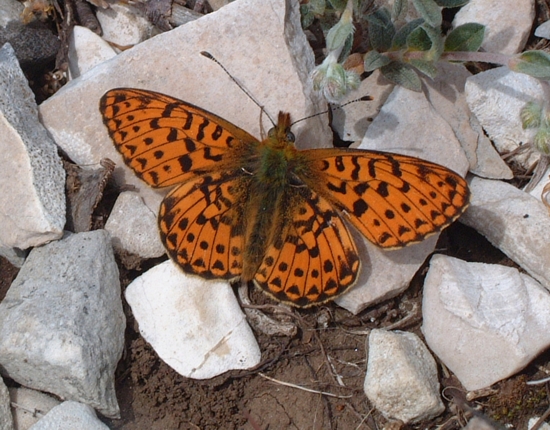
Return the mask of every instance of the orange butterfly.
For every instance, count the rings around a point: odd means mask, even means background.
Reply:
[[[388,250],[418,242],[446,227],[462,214],[468,205],[469,191],[464,179],[445,167],[413,157],[382,152],[339,148],[304,150],[295,149],[289,113],[279,113],[277,125],[260,141],[224,119],[196,106],[162,94],[141,89],[121,88],[108,91],[100,100],[100,110],[114,144],[128,166],[151,187],[177,186],[161,202],[158,220],[161,238],[171,258],[186,272],[206,278],[216,278],[250,280],[275,299],[297,306],[306,307],[334,299],[354,284],[361,266],[357,249],[343,217],[370,241]]]

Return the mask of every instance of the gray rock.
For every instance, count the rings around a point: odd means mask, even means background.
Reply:
[[[109,428],[98,419],[93,408],[84,404],[72,401],[67,401],[55,407],[28,430],[109,430]]]
[[[392,418],[401,420],[405,423],[422,421],[437,416],[445,410],[439,394],[439,384],[436,363],[426,347],[415,334],[404,332],[392,332],[377,329],[371,331],[368,341],[368,364],[364,387],[366,395],[376,408],[387,418]]]
[[[23,68],[28,68],[34,65],[40,65],[45,63],[54,59],[59,49],[60,42],[57,36],[53,34],[46,24],[39,21],[35,21],[28,25],[23,22],[22,15],[25,9],[22,3],[15,0],[3,0],[0,4],[0,47],[6,43],[10,43],[13,48],[18,59]]]
[[[0,430],[11,430],[14,428],[14,424],[10,404],[10,396],[7,388],[1,377],[0,380]]]
[[[119,411],[114,389],[114,372],[123,348],[125,321],[122,309],[118,270],[113,255],[110,236],[106,231],[99,230],[78,234],[68,234],[61,240],[32,250],[0,306],[0,366],[7,375],[24,386],[53,393],[64,399],[75,400],[91,405],[108,417],[118,417]]]
[[[550,265],[550,233],[548,211],[544,204],[535,198],[511,185],[504,182],[472,177],[469,183],[472,196],[470,206],[459,221],[475,229],[484,236],[496,247],[517,263],[546,288],[550,290],[550,273],[548,269]]]
[[[430,348],[457,377],[467,390],[476,390],[487,387],[518,372],[550,345],[550,293],[532,278],[511,267],[479,263],[471,263],[441,255],[435,255],[430,262],[430,267],[424,283],[422,331]]]
[[[485,36],[482,47],[485,51],[512,54],[521,52],[529,36],[535,15],[535,0],[500,1],[496,0],[472,0],[457,13],[453,22],[454,27],[467,23],[474,22],[482,24],[486,26]]]
[[[544,102],[545,86],[543,82],[526,74],[513,72],[506,67],[500,67],[479,73],[468,78],[465,85],[466,98],[470,109],[486,132],[498,151],[501,153],[515,150],[523,143],[532,141],[534,134],[533,129],[523,130],[520,115],[521,110],[529,100]],[[514,158],[526,167],[530,167],[538,158],[538,154],[534,156],[527,152]]]
[[[153,213],[143,202],[138,193],[128,191],[120,194],[116,201],[114,206],[105,225],[105,229],[110,233],[113,239],[113,244],[116,249],[122,249],[130,253],[146,258],[154,258],[159,257],[165,254],[165,249],[160,239],[157,224],[157,214]]]
[[[10,45],[6,44],[0,50],[0,137],[0,151],[2,155],[2,168],[0,174],[0,246],[24,249],[42,244],[62,236],[62,230],[65,223],[65,173],[55,145],[42,125],[38,122],[38,113],[33,94],[21,69]]]
[[[25,430],[29,428],[42,418],[53,408],[59,405],[61,402],[55,398],[42,392],[22,387],[9,389],[13,410],[14,423],[17,430]]]
[[[261,360],[261,353],[258,345],[228,281],[224,280],[206,280],[183,273],[172,261],[167,261],[154,267],[133,281],[125,291],[125,296],[139,325],[140,332],[165,362],[181,375],[196,379],[208,379],[232,369],[248,369],[257,365]]]

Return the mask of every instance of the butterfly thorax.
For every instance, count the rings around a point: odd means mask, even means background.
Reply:
[[[297,197],[296,189],[303,185],[296,173],[297,168],[300,164],[300,152],[294,147],[294,137],[290,130],[290,116],[286,113],[280,113],[277,126],[270,130],[268,136],[260,145],[258,149],[259,155],[251,172],[251,181],[247,212],[251,217],[246,221],[247,225],[245,236],[245,254],[243,258],[243,270],[242,279],[247,280],[252,279],[262,261],[267,248],[273,244],[276,238],[281,236],[281,226],[286,224],[284,218],[289,212],[289,207]]]

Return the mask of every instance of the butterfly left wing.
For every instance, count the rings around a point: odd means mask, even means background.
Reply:
[[[100,109],[105,124],[117,150],[121,153],[126,164],[133,169],[137,176],[153,187],[165,187],[184,182],[197,175],[234,166],[237,158],[258,143],[257,139],[224,119],[189,103],[152,91],[128,88],[111,89],[100,99]]]
[[[254,277],[255,284],[276,300],[300,307],[307,307],[331,300],[343,293],[354,284],[359,271],[360,263],[355,244],[345,224],[333,207],[327,201],[312,190],[305,187],[298,187],[288,190],[294,196],[285,204],[286,216],[280,218],[281,222],[272,242],[268,247],[264,257]]]
[[[238,169],[231,172],[216,172],[196,177],[173,189],[161,203],[158,220],[161,239],[169,255],[185,272],[198,275],[208,279],[216,278],[233,279],[241,276],[243,264],[244,228],[243,204],[246,200],[249,178]]]
[[[316,191],[347,216],[352,224],[370,241],[383,248],[392,249],[419,242],[427,237],[440,231],[457,219],[467,208],[470,195],[467,183],[460,175],[443,166],[413,157],[383,152],[361,150],[327,149],[301,151],[308,160],[308,167],[305,174],[299,175],[303,182]]]

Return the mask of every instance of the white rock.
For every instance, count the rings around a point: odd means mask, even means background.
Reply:
[[[96,12],[96,16],[101,26],[103,37],[106,41],[111,42],[122,48],[135,45],[151,37],[155,31],[153,25],[141,11],[131,5],[119,3],[111,3],[109,8],[106,9],[98,8]]]
[[[550,21],[546,21],[537,27],[534,33],[535,36],[541,38],[550,39]]]
[[[370,126],[359,148],[399,153],[418,157],[447,166],[453,170],[464,174],[468,171],[469,163],[451,127],[435,110],[427,100],[423,93],[418,93],[396,86],[378,115]],[[370,305],[397,295],[406,289],[415,273],[435,247],[437,237],[432,237],[420,243],[393,251],[384,251],[364,239],[360,235],[356,235],[356,241],[363,264],[361,273],[356,285],[347,293],[336,300],[337,304],[354,313],[358,313]]]
[[[93,408],[87,405],[73,401],[66,401],[55,407],[48,412],[46,416],[41,419],[28,430],[109,430],[109,428],[98,419]]]
[[[17,248],[9,248],[0,246],[0,256],[5,258],[14,266],[20,268],[24,262],[25,258],[25,252]]]
[[[0,153],[2,153],[2,165],[0,172],[0,245],[6,247],[16,247],[22,249],[42,244],[62,236],[62,230],[65,223],[65,195],[64,191],[65,173],[55,145],[44,128],[38,121],[38,113],[33,94],[21,69],[10,44],[5,44],[0,50],[0,137]]]
[[[495,423],[481,417],[477,416],[473,416],[468,422],[466,426],[462,430],[498,430],[503,427],[499,425],[495,425]]]
[[[125,296],[139,325],[140,332],[165,362],[181,375],[197,379],[207,379],[232,369],[246,369],[257,365],[262,357],[252,332],[228,282],[224,281],[208,281],[185,274],[170,260],[158,265],[133,281],[125,291]]]
[[[118,270],[113,254],[109,235],[104,229],[78,234],[69,234],[61,240],[33,249],[0,305],[0,366],[7,375],[24,386],[53,393],[64,399],[81,401],[94,407],[107,417],[118,417],[119,411],[114,389],[114,372],[123,350],[125,323],[121,300]]]
[[[456,14],[453,23],[454,28],[466,23],[475,22],[486,26],[485,38],[481,48],[488,52],[497,52],[507,54],[514,54],[522,51],[528,39],[535,16],[535,0],[517,0],[513,1],[491,0],[472,0]]]
[[[28,429],[42,418],[53,408],[62,403],[53,397],[39,391],[32,390],[27,388],[22,387],[9,389],[11,399],[13,406],[13,413],[15,426],[16,430],[24,430]]]
[[[533,417],[529,419],[528,426],[528,430],[530,430],[534,427],[535,423],[539,420],[540,417]],[[548,422],[543,422],[542,425],[537,429],[544,430],[550,430],[550,424],[546,423]]]
[[[8,390],[1,377],[0,380],[0,430],[12,430],[14,427],[14,422],[13,417],[11,411],[10,400],[10,396]]]
[[[539,201],[528,194],[504,182],[472,177],[469,181],[470,188],[472,195],[470,206],[459,221],[475,229],[489,240],[494,246],[498,248],[518,264],[545,287],[550,290],[550,273],[548,269],[550,265],[550,219],[547,208]]]
[[[412,278],[429,255],[434,249],[438,238],[433,236],[420,243],[408,246],[402,249],[388,251],[384,251],[368,241],[358,233],[350,228],[361,257],[362,266],[355,286],[334,301],[340,306],[355,314],[359,313],[371,305],[399,295],[409,287]]]
[[[74,26],[73,30],[69,39],[69,49],[68,53],[69,65],[69,75],[70,79],[75,79],[97,65],[117,55],[114,49],[98,35],[86,27],[78,26]]]
[[[376,329],[371,331],[368,341],[368,362],[364,388],[366,394],[369,400],[386,418],[399,419],[405,423],[423,421],[437,416],[445,410],[439,394],[439,385],[436,365],[435,361],[424,344],[415,334],[406,332],[392,332]]]
[[[284,0],[271,1],[268,8],[263,0],[245,0],[232,3],[216,12],[153,38],[121,54],[67,85],[40,106],[43,121],[59,146],[78,164],[95,164],[105,157],[112,159],[118,166],[114,174],[120,184],[128,183],[134,185],[153,212],[157,213],[164,190],[152,190],[140,180],[126,167],[108,135],[99,111],[99,99],[108,89],[124,86],[144,88],[161,92],[204,108],[225,118],[255,136],[260,137],[260,110],[215,63],[201,55],[200,51],[207,50],[214,54],[264,107],[273,118],[280,110],[289,111],[295,120],[323,110],[320,97],[313,90],[307,74],[314,68],[314,56],[301,29],[298,2],[293,0],[290,7]],[[294,129],[299,147],[312,146],[321,147],[330,145],[330,135],[327,125],[327,119],[324,115],[301,122]],[[264,115],[263,124],[266,129],[269,125]],[[232,37],[226,37],[229,28]]]
[[[334,108],[332,111],[332,126],[338,133],[340,138],[345,141],[361,141],[365,134],[373,119],[378,113],[392,91],[395,85],[383,77],[379,70],[375,70],[372,74],[362,81],[359,88],[349,94],[341,100],[340,105],[360,98],[367,95],[371,96],[373,100],[367,101],[361,101],[352,103],[342,108]]]
[[[468,106],[464,92],[466,81],[472,74],[461,64],[441,62],[438,66],[438,76],[433,80],[425,79],[425,86],[427,93],[427,98],[437,113],[447,121],[461,145],[468,159],[471,172],[486,178],[497,179],[513,179],[513,173],[495,150],[491,142],[485,135],[475,117],[473,117]],[[425,120],[420,117],[415,121],[421,123]]]
[[[21,18],[20,16],[24,9],[24,5],[16,0],[6,0],[2,2],[2,6],[0,9],[0,27],[6,27],[9,23],[14,22],[21,23]]]
[[[465,87],[467,101],[470,108],[477,118],[500,153],[514,150],[522,143],[531,142],[534,134],[532,130],[523,130],[520,118],[520,111],[528,101],[541,101],[544,94],[544,87],[540,80],[524,74],[512,72],[506,66],[482,72],[468,78]],[[515,157],[526,166],[529,166],[538,159],[538,156],[530,156],[527,161],[524,155],[523,157]]]
[[[436,254],[432,259],[424,285],[422,330],[429,347],[456,376],[468,391],[484,388],[519,371],[550,345],[550,294],[536,281],[514,268],[480,263],[468,263],[458,259]]]
[[[104,228],[111,234],[115,248],[123,249],[133,254],[139,255],[144,258],[152,258],[159,257],[165,254],[165,250],[160,240],[159,234],[157,230],[157,217],[143,202],[139,194],[132,192],[124,192],[119,195]]]

